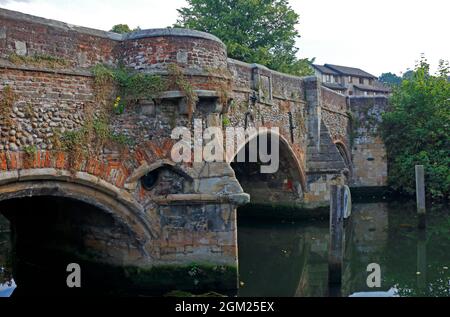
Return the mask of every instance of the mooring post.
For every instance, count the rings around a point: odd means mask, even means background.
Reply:
[[[422,165],[416,165],[415,167],[416,185],[416,199],[417,203],[418,221],[418,227],[423,230],[426,226],[426,219],[425,196],[424,173],[424,166]]]
[[[345,187],[340,185],[330,185],[330,240],[328,262],[328,281],[330,289],[340,287],[342,280],[343,254],[344,216],[344,197]]]

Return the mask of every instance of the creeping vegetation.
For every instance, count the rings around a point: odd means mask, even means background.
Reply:
[[[71,62],[63,58],[58,57],[46,54],[36,54],[32,56],[22,56],[12,53],[8,58],[10,62],[16,65],[25,65],[55,69],[59,68],[63,68],[72,66]]]
[[[13,123],[11,116],[13,105],[17,98],[13,90],[10,86],[5,86],[2,91],[0,95],[0,114],[2,118],[2,121],[3,125],[8,126],[10,127]]]
[[[186,101],[188,106],[189,122],[191,118],[194,110],[195,105],[198,101],[198,97],[194,90],[194,89],[190,82],[186,80],[183,71],[180,67],[175,64],[170,64],[168,68],[170,85],[175,86],[181,91],[185,94]]]

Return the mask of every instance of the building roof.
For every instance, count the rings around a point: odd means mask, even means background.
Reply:
[[[355,76],[360,77],[371,78],[376,79],[377,77],[358,68],[349,67],[330,64],[325,64],[324,67],[328,68],[336,72],[341,75]]]
[[[335,75],[339,75],[339,73],[325,66],[314,64],[312,64],[313,67],[323,74]]]
[[[392,90],[387,87],[381,86],[382,85],[372,86],[365,85],[353,84],[354,88],[365,91],[383,92],[386,93],[392,92],[390,91]]]

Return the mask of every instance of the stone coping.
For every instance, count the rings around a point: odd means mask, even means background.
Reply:
[[[0,8],[0,17],[7,19],[22,21],[40,24],[65,30],[66,31],[73,31],[94,36],[111,39],[112,40],[120,41],[123,39],[123,35],[111,32],[104,31],[95,29],[72,25],[73,24],[65,23],[60,21],[48,19],[27,14],[15,11]]]
[[[186,29],[180,28],[159,28],[157,29],[151,29],[141,30],[126,34],[123,35],[123,40],[133,40],[145,38],[158,37],[168,37],[172,36],[179,37],[189,37],[205,39],[217,42],[225,47],[225,45],[220,39],[213,35],[208,33],[195,30]]]
[[[220,39],[213,35],[208,33],[194,30],[178,28],[162,28],[141,30],[126,34],[121,34],[74,25],[55,20],[35,16],[15,11],[0,8],[0,17],[9,19],[41,24],[66,30],[67,31],[73,31],[94,36],[110,39],[116,41],[124,41],[155,37],[188,37],[199,38],[214,41],[219,43],[225,47],[225,44]]]
[[[313,80],[318,78],[314,76],[304,76],[302,77],[285,73],[279,72],[271,69],[263,65],[255,63],[248,63],[234,59],[228,57],[227,61],[229,64],[233,64],[238,66],[247,68],[250,70],[256,69],[260,69],[265,71],[270,72],[274,75],[275,75],[292,79],[299,80],[308,80],[306,79]]]

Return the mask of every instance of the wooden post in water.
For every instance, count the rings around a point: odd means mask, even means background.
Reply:
[[[342,282],[343,252],[343,241],[344,229],[343,225],[344,221],[344,197],[345,187],[340,185],[330,185],[330,235],[328,263],[328,281],[330,289],[340,287]]]
[[[417,203],[418,221],[418,227],[423,230],[426,226],[426,219],[425,196],[424,173],[424,166],[422,165],[417,165],[415,166],[416,188],[416,199]]]

